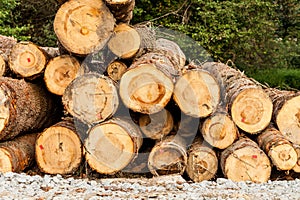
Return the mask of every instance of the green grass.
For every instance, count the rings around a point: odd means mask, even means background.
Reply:
[[[300,90],[300,69],[266,69],[262,70],[258,70],[254,72],[249,72],[245,71],[245,74],[249,77],[254,79],[263,84],[267,85],[271,87],[277,87],[281,89],[296,89]]]

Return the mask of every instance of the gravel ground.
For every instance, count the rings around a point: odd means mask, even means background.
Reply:
[[[149,179],[145,178],[130,179],[122,178],[113,179],[111,178],[91,180],[85,179],[64,178],[60,175],[52,176],[46,175],[42,177],[38,175],[30,176],[23,173],[19,174],[15,173],[6,173],[0,175],[0,200],[8,199],[37,200],[52,199],[61,200],[72,199],[76,200],[81,199],[149,199],[238,199],[255,199],[259,200],[284,199],[300,199],[300,180],[296,179],[291,181],[271,181],[261,184],[256,184],[249,182],[233,182],[227,179],[220,178],[215,181],[204,181],[200,183],[192,183],[188,182],[179,175],[163,176]]]

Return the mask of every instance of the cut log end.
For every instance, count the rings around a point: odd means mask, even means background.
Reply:
[[[140,47],[141,43],[141,39],[138,32],[133,28],[126,24],[120,24],[114,29],[115,33],[111,39],[109,40],[108,45],[109,49],[116,55],[121,58],[126,59],[128,59],[134,56],[138,51]]]
[[[116,82],[120,80],[122,76],[126,71],[127,69],[127,65],[124,63],[120,61],[115,61],[108,65],[108,66],[106,70],[108,74],[108,75],[112,80],[116,81]]]
[[[37,163],[41,171],[50,174],[68,174],[74,172],[79,166],[81,162],[82,156],[82,151],[80,138],[78,137],[77,133],[73,130],[66,127],[53,126],[48,128],[38,136],[35,147],[36,157]]]
[[[185,114],[195,117],[206,117],[216,110],[220,100],[220,89],[218,84],[214,77],[207,72],[199,70],[193,70],[186,73],[177,81],[175,85],[173,98],[178,105]]]
[[[231,107],[231,115],[233,120],[239,128],[251,134],[256,134],[264,129],[268,126],[270,122],[272,117],[273,105],[271,100],[267,94],[263,90],[259,88],[248,88],[239,93],[237,97],[234,100]]]
[[[296,144],[293,144],[293,146],[294,148],[297,153],[297,161],[295,166],[293,167],[293,171],[297,172],[295,173],[300,173],[300,146]]]
[[[299,145],[300,143],[300,133],[299,135],[300,129],[300,95],[287,100],[279,111],[276,118],[276,123],[281,133],[285,135],[287,139],[294,143]]]
[[[12,71],[17,74],[25,78],[30,77],[31,77],[40,73],[43,71],[46,65],[47,61],[47,57],[43,51],[37,46],[34,44],[30,42],[22,42],[15,45],[12,50],[9,59],[9,66]]]
[[[201,132],[205,140],[211,145],[215,147],[220,149],[224,149],[231,145],[238,137],[238,132],[236,127],[234,123],[228,115],[222,113],[218,113],[206,119],[202,125]]]
[[[4,173],[8,172],[12,172],[13,170],[13,166],[11,162],[11,156],[10,154],[6,149],[0,148],[0,172]]]
[[[53,58],[49,61],[46,67],[44,75],[44,80],[49,91],[57,95],[63,95],[64,92],[66,88],[71,82],[73,80],[78,76],[83,74],[84,72],[83,68],[80,67],[80,63],[73,57],[68,55],[64,55]]]
[[[96,49],[102,48],[113,32],[115,21],[113,16],[109,10],[103,2],[99,0],[94,0],[90,1],[84,0],[77,1],[69,1],[63,4],[59,9],[56,14],[54,22],[54,30],[59,40],[64,47],[69,51],[78,55],[86,55],[92,52]]]
[[[162,72],[156,68],[154,64],[143,64],[135,68],[128,70],[122,77],[120,83],[120,95],[123,101],[126,106],[134,111],[143,113],[148,114],[152,114],[161,111],[168,103],[172,96],[173,88],[173,81]]]
[[[123,169],[136,157],[142,142],[141,140],[140,133],[138,131],[128,124],[124,125],[120,120],[113,119],[105,122],[94,126],[88,131],[89,135],[86,141],[85,140],[86,153],[85,157],[90,167],[100,173],[105,174],[113,174]]]
[[[270,150],[268,153],[268,155],[271,159],[273,164],[280,170],[290,170],[294,167],[297,162],[298,158],[297,153],[291,144],[281,144],[283,145],[279,145],[272,148]]]

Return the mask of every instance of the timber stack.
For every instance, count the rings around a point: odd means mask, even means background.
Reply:
[[[190,60],[178,43],[169,38],[165,38],[151,27],[131,24],[135,0],[70,0],[59,1],[60,7],[56,14],[53,26],[58,40],[57,47],[41,47],[29,41],[18,41],[10,37],[0,36],[0,141],[0,172],[19,172],[27,170],[35,163],[41,173],[52,174],[73,174],[85,167],[99,174],[112,175],[117,174],[123,170],[133,172],[149,172],[155,176],[175,173],[188,176],[192,181],[198,182],[222,176],[237,181],[265,182],[270,180],[273,169],[285,172],[292,170],[296,173],[300,173],[300,93],[264,87],[238,70],[220,62],[205,62],[199,65]]]

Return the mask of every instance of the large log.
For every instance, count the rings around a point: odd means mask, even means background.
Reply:
[[[231,145],[234,141],[238,139],[239,133],[237,128],[235,124],[227,112],[223,111],[219,108],[220,109],[204,120],[204,121],[199,127],[204,139],[212,146],[220,149],[224,149]]]
[[[69,55],[61,55],[50,59],[46,66],[44,74],[44,80],[47,88],[51,93],[62,96],[67,86],[77,77],[83,74],[84,74],[84,70],[81,66],[79,61],[74,57]]]
[[[265,90],[272,100],[274,106],[273,107],[273,120],[276,124],[279,130],[282,134],[286,136],[287,139],[294,143],[299,145],[300,143],[300,133],[299,135],[300,129],[300,92],[289,91],[285,90],[281,90],[273,88],[267,88]]]
[[[115,23],[115,19],[105,4],[102,0],[71,0],[66,2],[60,7],[55,16],[54,23],[54,30],[60,42],[66,50],[77,55],[84,56],[96,50],[102,48],[110,37],[112,35]]]
[[[135,0],[105,0],[105,2],[107,6],[110,10],[116,19],[117,21],[117,23],[127,23],[129,24],[133,16],[133,11],[135,4]]]
[[[93,125],[88,131],[88,136],[84,144],[86,153],[85,152],[85,157],[90,167],[100,173],[105,174],[113,174],[123,169],[137,157],[139,149],[143,142],[141,133],[137,126],[130,122],[126,120],[118,118],[113,118],[98,124]]]
[[[254,141],[249,139],[250,138],[243,137],[224,150],[221,154],[220,164],[223,173],[225,177],[234,181],[251,181],[257,183],[267,182],[269,180],[271,173],[271,165],[270,161],[268,157],[259,147]]]
[[[35,154],[36,162],[40,170],[45,173],[52,174],[69,174],[74,172],[80,166],[83,155],[83,151],[81,141],[79,135],[78,135],[72,119],[71,118],[67,118],[59,122],[46,129],[38,135],[36,140],[35,147]]]
[[[218,168],[218,160],[216,152],[212,149],[212,147],[204,143],[200,138],[196,138],[191,147],[189,148],[188,153],[188,157],[186,171],[189,177],[195,182],[200,182],[205,180],[209,180],[216,176],[216,175]]]
[[[180,108],[182,112],[190,116],[203,118],[208,116],[216,110],[218,105],[220,101],[220,88],[217,81],[215,79],[208,71],[198,69],[193,70],[189,70],[186,72],[176,81],[174,91],[173,98]]]
[[[120,81],[120,96],[124,104],[133,111],[142,113],[147,114],[152,114],[161,111],[167,104],[170,100],[172,96],[174,86],[173,81],[174,76],[177,72],[172,64],[169,59],[164,56],[160,54],[152,53],[147,53],[134,62],[123,75]]]
[[[273,106],[272,102],[270,98],[262,88],[262,87],[239,71],[232,68],[227,65],[222,63],[212,62],[206,62],[202,67],[207,70],[214,74],[217,78],[221,78],[224,90],[225,96],[225,104],[232,119],[239,128],[248,133],[252,134],[256,134],[260,132],[266,128],[269,124],[271,120],[273,110]]]
[[[23,80],[14,79],[7,77],[0,77],[0,97],[1,101],[0,110],[1,114],[0,125],[0,140],[4,140],[12,138],[24,132],[31,131],[37,131],[50,125],[58,120],[58,107],[53,97],[48,93],[46,89],[39,86],[39,85],[30,83]]]
[[[257,139],[259,144],[260,148],[264,150],[271,160],[274,166],[279,170],[290,170],[295,166],[298,159],[297,153],[292,144],[286,138],[282,133],[272,126],[270,126],[259,135]]]
[[[187,150],[186,143],[183,138],[178,135],[171,135],[173,136],[168,136],[162,140],[157,142],[150,152],[148,160],[148,167],[151,173],[156,176],[162,175],[173,174],[183,174],[186,168],[187,162]]]
[[[7,172],[21,172],[32,165],[34,161],[35,157],[35,152],[34,147],[36,140],[37,133],[32,133],[30,134],[23,135],[17,137],[12,140],[7,141],[0,143],[0,172],[4,173]]]
[[[12,71],[13,72],[19,76],[23,78],[29,78],[33,79],[42,74],[48,61],[49,57],[47,53],[38,46],[35,44],[31,42],[19,42],[13,47],[9,56],[9,66]]]
[[[117,89],[113,81],[109,78],[103,75],[96,73],[87,73],[74,79],[67,87],[62,97],[63,104],[66,110],[73,116],[88,124],[100,122],[105,120],[113,115],[116,111],[118,107],[119,101]]]

